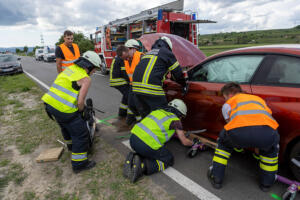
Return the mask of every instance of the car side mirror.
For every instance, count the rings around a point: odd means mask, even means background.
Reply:
[[[19,58],[18,56],[17,60],[21,60],[20,56]]]

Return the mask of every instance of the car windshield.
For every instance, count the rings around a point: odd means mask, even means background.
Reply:
[[[38,53],[43,53],[43,50],[38,50]]]
[[[17,57],[13,55],[0,55],[0,63],[7,62],[16,61],[17,59]]]

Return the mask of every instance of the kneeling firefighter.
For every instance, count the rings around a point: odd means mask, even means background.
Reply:
[[[157,172],[165,170],[167,167],[172,166],[174,162],[174,158],[171,152],[170,152],[164,147],[165,143],[169,141],[174,134],[176,133],[182,144],[186,146],[190,146],[194,143],[185,136],[180,119],[185,117],[187,112],[187,108],[184,102],[178,99],[175,99],[169,103],[167,107],[153,111],[140,122],[135,125],[131,131],[130,143],[131,147],[136,153],[130,151],[126,159],[123,170],[123,175],[131,180],[131,182],[134,182],[145,174],[150,175]]]
[[[243,93],[239,84],[231,82],[225,85],[221,90],[222,93],[226,101],[222,108],[223,116],[227,123],[224,128],[220,133],[218,140],[217,148],[216,148],[212,166],[208,170],[208,178],[214,188],[219,189],[221,188],[228,160],[229,159],[234,148],[248,148],[250,147],[259,149],[260,183],[260,189],[263,191],[268,191],[275,181],[276,175],[278,168],[279,136],[278,131],[277,133],[278,124],[272,116],[272,112],[263,99],[257,96]]]
[[[47,93],[41,98],[45,103],[45,108],[47,113],[51,119],[55,118],[61,129],[61,131],[69,150],[72,151],[72,168],[75,173],[92,168],[97,164],[93,161],[88,160],[87,155],[89,140],[88,141],[89,134],[87,125],[82,116],[85,106],[84,101],[89,89],[91,82],[90,76],[95,72],[96,68],[100,68],[101,60],[99,56],[94,51],[87,51],[71,66],[67,68],[57,76],[57,77]]]

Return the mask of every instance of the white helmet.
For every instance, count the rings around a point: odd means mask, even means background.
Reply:
[[[125,47],[130,48],[134,48],[139,49],[140,47],[140,45],[138,41],[134,39],[130,39],[126,41],[125,46]]]
[[[172,43],[170,39],[171,38],[169,38],[165,36],[164,36],[159,39],[161,39],[165,41],[167,43],[171,50],[172,50]]]
[[[94,65],[95,67],[100,68],[101,62],[101,60],[98,54],[93,51],[85,51],[87,52],[83,53],[82,57],[84,58]]]
[[[187,113],[187,109],[186,105],[182,100],[178,99],[175,99],[171,101],[171,103],[170,101],[168,105],[175,108],[176,109],[182,114],[183,114],[185,117]]]

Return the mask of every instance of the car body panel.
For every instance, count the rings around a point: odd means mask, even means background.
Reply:
[[[172,47],[173,45],[172,51],[176,57],[179,63],[182,67],[189,67],[193,66],[201,61],[206,58],[205,54],[196,46],[194,44],[187,40],[179,36],[170,34],[162,33],[155,33],[153,34],[145,34],[141,36],[138,40],[140,40],[147,51],[149,51],[156,40],[163,36],[165,36],[169,37],[172,42]]]
[[[268,75],[266,69],[273,67],[274,60],[280,57],[292,57],[300,59],[300,45],[269,45],[267,46],[251,47],[226,51],[209,57],[192,67],[188,71],[189,77],[206,63],[210,62],[216,59],[222,58],[235,55],[265,55],[265,56],[249,82],[246,84],[241,84],[243,90],[247,93],[256,95],[262,97],[273,112],[273,116],[279,124],[278,131],[281,137],[280,144],[280,159],[283,161],[288,149],[289,145],[300,138],[300,84],[267,84],[265,80]],[[217,139],[219,131],[223,129],[225,122],[223,118],[221,109],[225,101],[219,91],[226,83],[217,83],[201,81],[196,82],[192,81],[188,81],[189,85],[187,94],[182,97],[180,85],[170,80],[166,80],[164,88],[169,101],[176,97],[182,99],[186,102],[188,109],[188,115],[183,122],[185,129],[189,130],[208,129],[204,135],[210,138]]]

